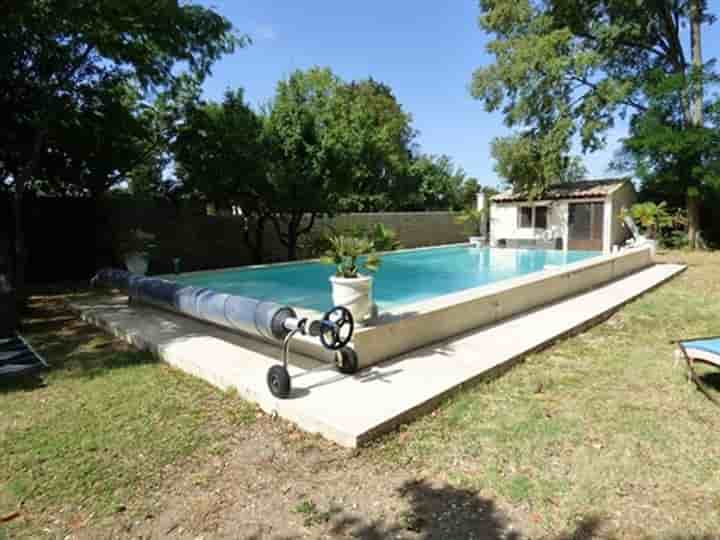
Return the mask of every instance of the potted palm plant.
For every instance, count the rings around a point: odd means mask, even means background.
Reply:
[[[328,237],[330,246],[325,255],[320,259],[323,263],[335,265],[336,273],[331,278],[333,304],[346,307],[352,314],[355,321],[363,321],[371,315],[374,306],[372,292],[373,279],[372,275],[362,274],[361,269],[372,274],[379,269],[381,262],[375,251],[374,242],[365,238],[339,235]]]
[[[126,266],[129,271],[138,275],[146,275],[149,264],[150,252],[156,247],[155,240],[155,235],[146,232],[139,229],[132,229],[120,239],[120,250]]]
[[[484,229],[485,217],[485,211],[480,209],[467,208],[455,219],[456,223],[465,226],[466,230],[470,233],[469,240],[470,244],[481,245],[485,240],[485,233]]]
[[[658,236],[663,230],[671,228],[675,225],[682,222],[682,218],[678,216],[670,214],[667,209],[667,205],[664,201],[657,204],[653,202],[636,203],[629,209],[623,209],[619,218],[624,219],[629,216],[634,222],[639,223],[645,236],[644,243],[651,245],[654,253],[657,248]]]

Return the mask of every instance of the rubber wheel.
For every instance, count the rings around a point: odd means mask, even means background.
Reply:
[[[359,370],[357,354],[351,349],[342,349],[338,352],[340,356],[338,364],[338,369],[341,373],[351,375],[356,373]]]
[[[275,397],[282,399],[286,398],[289,396],[291,388],[291,382],[289,372],[282,366],[277,365],[272,367],[268,370],[267,377],[267,384],[270,391]]]

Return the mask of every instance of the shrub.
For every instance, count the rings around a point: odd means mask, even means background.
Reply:
[[[373,242],[366,238],[361,238],[340,235],[329,237],[330,247],[326,252],[325,256],[321,258],[321,262],[334,265],[336,268],[336,276],[346,278],[355,278],[359,276],[361,268],[369,272],[374,272],[379,269],[381,261],[375,250]],[[360,257],[364,257],[364,261],[360,261]]]
[[[349,238],[366,239],[372,243],[374,251],[381,252],[394,251],[402,247],[401,243],[397,240],[397,232],[381,223],[378,223],[369,227],[358,225],[338,230],[332,229],[328,232],[317,237],[312,244],[311,251],[314,256],[323,256],[331,247],[331,238],[341,236]]]

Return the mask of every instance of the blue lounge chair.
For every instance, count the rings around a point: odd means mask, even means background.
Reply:
[[[690,377],[704,395],[720,406],[720,401],[709,393],[695,372],[694,367],[694,362],[701,362],[715,367],[720,368],[720,336],[711,336],[713,337],[694,338],[676,341],[682,355],[686,361]]]
[[[40,372],[48,368],[46,361],[31,347],[27,341],[18,334],[19,323],[16,298],[14,292],[9,286],[4,276],[0,273],[0,380],[14,379],[35,376]]]
[[[680,349],[688,361],[698,361],[712,365],[716,367],[720,367],[720,336],[704,338],[696,338],[684,340],[678,342]]]
[[[0,378],[4,379],[9,378],[32,376],[48,368],[46,361],[38,354],[34,350],[21,336],[17,335],[13,337],[5,339],[0,339]]]

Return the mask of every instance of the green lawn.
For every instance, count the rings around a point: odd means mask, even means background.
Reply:
[[[687,255],[674,253],[665,255],[666,260],[686,259],[690,268],[678,278],[625,307],[605,323],[532,356],[500,378],[459,393],[435,412],[405,427],[400,437],[393,435],[376,446],[385,458],[407,462],[447,478],[451,484],[470,488],[487,497],[525,507],[549,531],[565,530],[577,519],[594,515],[629,538],[660,531],[720,532],[720,410],[687,383],[682,366],[674,366],[672,339],[684,336],[720,335],[720,253]],[[706,374],[709,385],[720,385],[714,373]]]
[[[374,486],[382,510],[374,510],[374,501],[359,509],[367,519],[387,524],[384,530],[430,538],[422,529],[434,519],[407,507],[391,478],[397,475],[447,485],[453,490],[491,501],[529,536],[557,538],[590,522],[602,538],[691,538],[720,531],[720,410],[686,382],[683,367],[674,365],[671,338],[720,334],[720,253],[676,253],[664,254],[665,260],[687,260],[690,269],[669,283],[635,301],[595,328],[530,356],[500,378],[462,390],[431,413],[355,453],[336,453],[326,462],[314,457],[334,452],[329,444],[301,435],[257,412],[253,406],[159,363],[79,321],[62,306],[62,295],[37,295],[24,333],[52,363],[46,387],[0,388],[0,517],[19,509],[23,515],[0,533],[37,538],[38,528],[56,532],[104,522],[139,509],[172,505],[163,495],[177,490],[172,483],[230,447],[283,457],[282,468],[271,468],[273,476],[248,483],[247,496],[268,505],[267,520],[304,522],[312,538],[330,530],[343,515],[326,501],[348,496],[357,486],[336,479],[359,475]],[[271,505],[294,485],[299,470],[324,482],[278,510]],[[708,369],[704,376],[713,393],[720,389],[720,376]],[[230,473],[210,478],[229,478],[222,488],[229,493],[235,482]],[[222,519],[240,520],[232,511]],[[253,468],[237,474],[244,479]],[[218,489],[212,482],[201,489]]]
[[[20,507],[24,515],[33,516],[42,523],[45,512],[65,509],[79,515],[98,517],[125,510],[129,501],[157,488],[170,466],[177,464],[197,450],[210,447],[224,436],[223,428],[242,425],[255,420],[254,407],[230,395],[221,393],[203,382],[156,362],[150,354],[138,352],[105,334],[78,321],[57,296],[38,296],[33,299],[31,316],[26,319],[24,334],[52,366],[44,387],[3,385],[0,389],[0,517]]]

